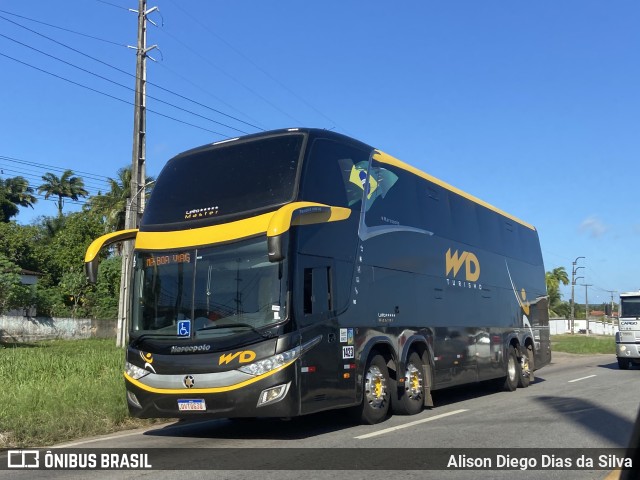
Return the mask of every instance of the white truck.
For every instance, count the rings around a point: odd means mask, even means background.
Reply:
[[[619,330],[616,334],[616,353],[619,369],[627,369],[633,364],[640,365],[640,291],[635,292],[621,293],[620,297],[619,318]]]

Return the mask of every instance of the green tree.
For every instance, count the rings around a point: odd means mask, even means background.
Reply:
[[[93,318],[102,319],[115,319],[118,315],[118,306],[121,268],[122,262],[120,257],[112,256],[112,257],[102,261],[99,268],[97,282],[94,289],[87,291],[85,307],[87,308]]]
[[[115,231],[124,229],[125,225],[126,211],[131,194],[131,166],[121,168],[118,170],[116,179],[108,178],[110,188],[109,192],[91,197],[87,203],[87,208],[104,218],[107,231]],[[145,181],[145,197],[148,197],[150,193],[150,186],[153,182],[153,177],[147,177]]]
[[[124,229],[125,225],[126,209],[130,195],[131,175],[131,167],[126,167],[118,170],[118,179],[108,178],[110,188],[109,192],[91,197],[86,205],[97,214],[101,216],[105,219],[105,225],[108,231],[115,231]]]
[[[545,278],[546,282],[547,292],[549,299],[549,312],[550,316],[557,316],[560,314],[559,310],[563,310],[560,289],[560,285],[568,285],[569,281],[567,273],[564,267],[558,267],[550,272],[546,272]]]
[[[74,176],[73,170],[66,169],[60,178],[52,173],[46,173],[41,179],[45,182],[37,188],[39,193],[44,193],[45,199],[54,196],[59,199],[55,202],[58,209],[59,215],[61,217],[65,199],[68,198],[77,201],[80,197],[84,197],[88,196],[88,192],[84,187],[84,182],[81,177]]]
[[[19,176],[0,180],[0,221],[5,222],[9,222],[12,217],[16,216],[19,212],[19,207],[32,207],[38,201],[34,195],[34,189],[29,186],[29,182],[24,177]]]
[[[0,253],[0,314],[16,306],[15,301],[16,297],[20,297],[21,293],[20,289],[21,285],[20,267],[11,261],[4,255]]]
[[[25,269],[41,272],[40,267],[46,261],[41,256],[41,248],[44,244],[45,238],[40,227],[36,225],[20,225],[15,222],[3,223],[0,222],[0,254],[4,254],[8,259]]]

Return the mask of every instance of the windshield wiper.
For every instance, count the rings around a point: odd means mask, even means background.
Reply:
[[[275,336],[273,333],[265,334],[260,331],[251,325],[246,323],[226,323],[224,324],[218,324],[198,329],[196,332],[199,332],[209,330],[213,330],[221,328],[226,328],[241,327],[249,329],[263,338],[271,338]]]
[[[131,348],[135,348],[144,340],[148,338],[169,337],[174,335],[166,334],[156,334],[144,333],[146,334],[141,334],[137,337],[131,341],[130,346]]]

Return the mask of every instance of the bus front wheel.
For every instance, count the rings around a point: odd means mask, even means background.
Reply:
[[[390,380],[387,365],[382,355],[376,353],[372,353],[365,370],[363,382],[363,400],[356,412],[361,423],[372,425],[380,422],[386,418],[389,412],[390,400]]]

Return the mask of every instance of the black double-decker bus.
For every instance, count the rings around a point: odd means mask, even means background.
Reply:
[[[95,279],[100,248],[115,241],[135,241],[127,319],[129,337],[124,375],[130,414],[139,417],[289,417],[348,406],[365,423],[376,423],[394,413],[415,414],[431,402],[431,390],[492,379],[509,391],[531,384],[535,370],[551,362],[544,267],[535,227],[359,141],[329,131],[314,129],[286,129],[237,138],[189,150],[170,160],[159,175],[138,230],[116,232],[97,239],[88,250],[85,259],[89,279]]]

